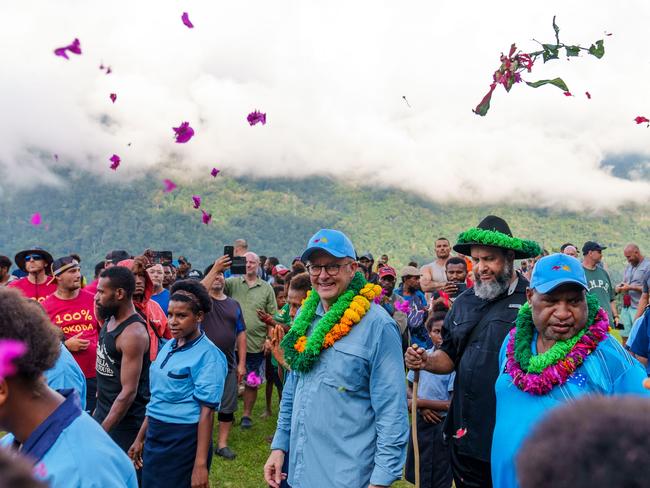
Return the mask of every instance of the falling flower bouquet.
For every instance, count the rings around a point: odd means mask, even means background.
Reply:
[[[542,50],[526,53],[519,51],[513,42],[507,56],[502,53],[500,59],[502,65],[493,73],[493,81],[490,85],[490,89],[473,111],[476,115],[485,116],[489,110],[492,94],[498,85],[502,85],[508,93],[513,85],[522,81],[534,88],[549,84],[560,88],[566,96],[571,96],[568,86],[560,77],[529,82],[522,79],[522,72],[530,73],[537,59],[541,56],[544,63],[554,59],[559,59],[560,53],[564,49],[567,58],[578,57],[583,50],[599,59],[603,57],[605,52],[603,39],[599,40],[587,48],[576,45],[569,45],[560,42],[559,37],[560,30],[553,17],[553,27],[555,34],[555,43],[541,44]],[[591,95],[587,92],[587,97],[591,99]]]

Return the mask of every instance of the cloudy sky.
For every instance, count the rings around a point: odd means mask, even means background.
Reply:
[[[395,185],[442,201],[509,202],[568,208],[608,209],[628,202],[648,203],[650,181],[616,178],[606,162],[625,160],[641,168],[650,160],[650,129],[634,123],[636,115],[650,116],[650,55],[647,50],[647,25],[650,9],[648,0],[627,0],[624,6],[605,0],[528,2],[386,1],[239,1],[23,1],[2,2],[0,40],[3,67],[0,79],[0,166],[10,185],[55,181],[48,171],[58,163],[84,168],[113,178],[108,159],[114,152],[123,158],[118,177],[131,177],[154,165],[165,164],[165,173],[204,175],[214,166],[234,175],[251,174],[259,177],[329,175],[365,183]],[[552,42],[552,15],[557,15],[561,41],[585,46],[604,38],[606,54],[600,61],[590,56],[536,64],[526,81],[562,76],[575,96],[566,98],[558,88],[516,85],[509,94],[498,87],[486,118],[471,113],[487,90],[501,53],[514,42],[526,52],[538,49],[534,40]],[[187,145],[174,144],[172,127],[188,120],[197,133]],[[53,51],[78,37],[84,54],[67,60],[54,56]],[[268,114],[268,125],[249,127],[245,115],[257,108]],[[196,27],[190,30],[180,20],[185,10]],[[98,68],[102,62],[114,71],[108,76]],[[114,105],[108,98],[112,91],[119,97]]]

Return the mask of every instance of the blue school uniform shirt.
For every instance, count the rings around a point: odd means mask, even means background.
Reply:
[[[515,469],[515,460],[522,443],[538,422],[553,409],[585,395],[613,395],[632,394],[650,397],[650,391],[643,388],[642,383],[646,375],[640,364],[627,353],[616,339],[608,335],[586,359],[565,384],[555,386],[549,394],[541,396],[525,393],[513,384],[511,376],[505,372],[507,337],[503,344],[500,353],[500,373],[495,386],[497,403],[496,414],[496,423],[493,437],[491,461],[493,487],[514,488],[518,487]],[[535,334],[532,343],[532,350],[535,355],[537,335]]]
[[[360,322],[352,328],[349,334],[321,352],[318,360],[309,372],[303,373],[290,371],[284,386],[276,431],[271,447],[288,453],[288,483],[293,488],[336,487],[367,487],[369,483],[387,487],[401,477],[408,443],[409,428],[400,333],[396,324],[382,307],[374,303]],[[324,315],[322,304],[318,304],[310,331]]]
[[[58,391],[65,397],[65,401],[32,433],[22,446],[16,445],[15,440],[11,434],[4,437],[0,443],[7,448],[20,448],[21,454],[31,460],[34,464],[33,472],[36,478],[43,480],[52,488],[138,488],[135,470],[131,461],[121,449],[108,435],[95,420],[82,410],[77,392],[70,389]]]
[[[172,339],[165,344],[150,367],[150,392],[151,396],[146,415],[162,422],[185,424],[198,423],[202,404],[216,410],[220,403],[227,371],[227,362],[223,353],[201,332],[199,337],[179,347],[176,339]]]
[[[44,372],[48,386],[55,390],[73,389],[78,393],[82,409],[86,409],[86,380],[82,371],[78,364],[72,355],[62,343],[61,346],[61,353],[53,368]]]
[[[453,392],[453,387],[455,376],[455,372],[448,374],[436,374],[421,370],[418,387],[418,398],[430,400],[443,401],[450,401],[451,395],[450,393]],[[411,369],[407,375],[407,380],[412,383],[414,382],[414,373]],[[430,354],[434,352],[436,348],[427,349],[427,353]],[[439,414],[444,417],[448,411],[440,411]]]

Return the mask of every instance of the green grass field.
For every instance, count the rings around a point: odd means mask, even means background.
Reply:
[[[241,430],[238,424],[242,408],[242,403],[240,398],[236,420],[230,435],[229,446],[238,455],[234,461],[228,461],[215,455],[213,459],[210,476],[211,485],[220,488],[262,488],[267,486],[263,478],[263,468],[270,451],[270,444],[266,439],[274,434],[278,409],[278,401],[276,392],[274,389],[273,408],[273,417],[263,419],[259,416],[264,412],[264,393],[262,388],[254,409],[253,418],[254,426],[248,430]],[[410,483],[403,481],[399,481],[391,485],[396,488],[404,488],[413,487]],[[215,424],[215,447],[216,443],[217,428]]]

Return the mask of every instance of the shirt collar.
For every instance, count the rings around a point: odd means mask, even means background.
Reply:
[[[22,446],[22,453],[31,458],[35,463],[41,460],[57,440],[63,431],[78,417],[82,414],[79,397],[76,391],[72,389],[66,389],[57,391],[66,398],[64,402],[55,409],[49,417],[36,428]]]
[[[257,277],[256,280],[256,281],[251,288],[257,286],[259,286],[262,281],[261,278]],[[245,275],[241,275],[241,279],[242,283],[246,283],[247,285],[246,277]]]
[[[196,338],[186,343],[182,346],[178,347],[177,339],[172,339],[171,352],[178,352],[186,350],[191,348],[201,340],[202,340],[205,335],[205,332],[201,331],[200,335]]]
[[[516,290],[519,283],[519,276],[517,273],[515,279],[510,285],[508,289],[508,296],[512,295]]]

